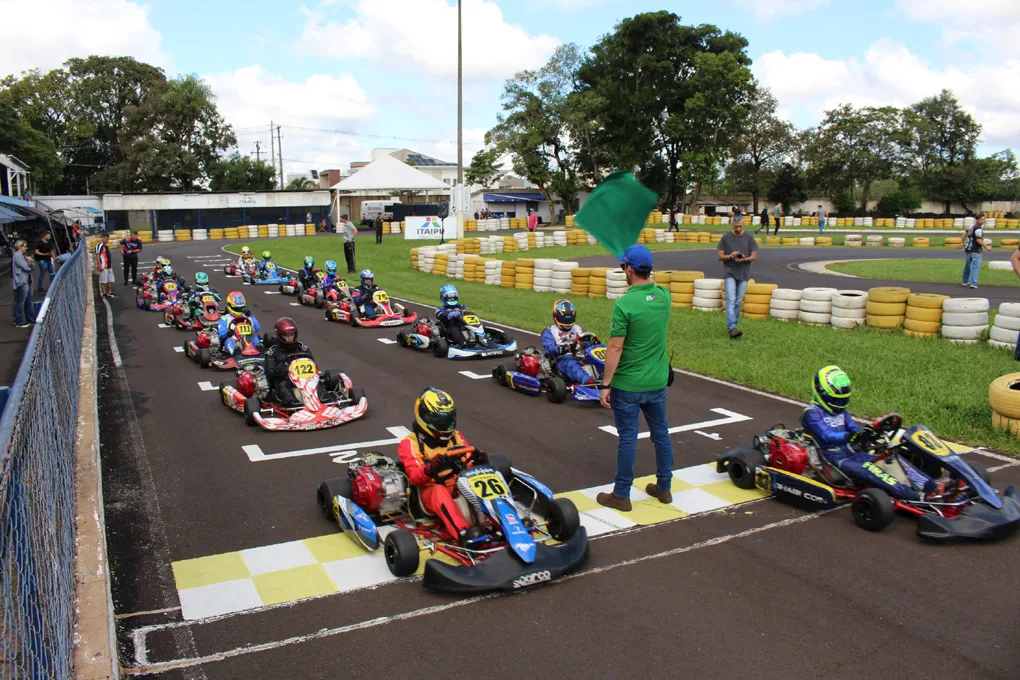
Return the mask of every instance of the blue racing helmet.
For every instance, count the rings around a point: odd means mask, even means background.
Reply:
[[[201,286],[207,286],[209,283],[209,277],[207,273],[203,272],[198,272],[195,276],[195,281],[196,285]]]
[[[370,269],[366,269],[361,271],[360,276],[360,281],[362,285],[370,285],[374,284],[374,274]]]
[[[311,256],[304,256],[304,264],[305,268],[310,269],[314,268],[314,258]]]
[[[553,308],[553,318],[555,323],[563,330],[570,330],[573,326],[576,320],[576,308],[568,299],[560,299],[555,302]]]
[[[439,290],[441,301],[444,306],[453,307],[459,305],[459,294],[455,286],[451,284],[444,284]]]
[[[335,275],[337,272],[337,263],[332,260],[327,260],[325,263],[325,269],[328,275]]]

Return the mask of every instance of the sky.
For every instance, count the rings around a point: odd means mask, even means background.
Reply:
[[[125,55],[162,67],[169,75],[196,74],[211,86],[222,114],[236,131],[241,153],[268,148],[270,120],[281,125],[285,172],[347,167],[352,161],[370,160],[373,147],[408,148],[456,162],[456,0],[171,0],[0,0],[0,76],[32,68],[53,69],[69,58],[92,54]],[[709,2],[578,0],[464,0],[464,163],[483,146],[484,132],[495,124],[504,81],[520,70],[542,66],[558,44],[573,42],[589,48],[624,18],[645,11],[670,10],[688,24],[711,24],[747,37],[755,77],[778,96],[781,114],[801,128],[817,124],[826,110],[841,104],[906,106],[949,87],[984,127],[982,153],[1020,147],[1020,0],[716,0]]]

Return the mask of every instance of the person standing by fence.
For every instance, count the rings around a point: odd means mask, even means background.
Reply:
[[[95,249],[96,267],[98,271],[100,288],[102,294],[104,298],[116,298],[112,291],[112,285],[115,279],[112,268],[111,256],[109,246],[109,234],[104,232],[101,237],[101,241],[97,244]]]
[[[15,242],[12,255],[12,265],[13,293],[14,297],[13,308],[14,323],[16,327],[23,328],[28,327],[35,323],[35,316],[34,303],[32,299],[31,276],[34,269],[27,256],[27,242],[19,239]]]
[[[356,272],[355,240],[354,239],[358,231],[346,214],[341,216],[341,230],[344,240],[344,251],[348,274],[352,274]]]
[[[818,220],[819,234],[823,234],[824,230],[827,225],[827,221],[828,213],[820,203],[817,207],[818,209],[816,213]]]
[[[132,230],[128,238],[122,240],[120,249],[123,257],[124,281],[124,285],[129,285],[129,273],[130,273],[130,283],[137,285],[137,274],[138,256],[141,252],[143,248],[141,240],[139,239],[137,230]]]
[[[44,292],[44,286],[43,282],[48,272],[50,285],[52,283],[55,272],[54,263],[54,245],[50,232],[45,232],[35,247],[34,252],[34,257],[39,269],[39,280],[37,283],[37,288],[38,292]]]
[[[985,219],[982,214],[975,218],[974,224],[965,230],[961,244],[957,247],[965,249],[966,257],[962,278],[962,285],[976,290],[984,249],[991,250],[991,243],[986,246],[983,236],[983,227]]]
[[[374,222],[375,235],[376,239],[376,244],[381,244],[383,235],[383,221],[381,215],[377,215]]]
[[[530,232],[534,233],[536,231],[539,221],[538,216],[534,209],[531,209],[529,215],[527,219],[527,227]]]
[[[730,339],[738,338],[743,334],[737,327],[748,282],[751,262],[756,260],[757,243],[752,235],[744,231],[742,215],[736,214],[734,218],[731,232],[724,234],[719,243],[718,250],[718,260],[723,262],[726,320]]]

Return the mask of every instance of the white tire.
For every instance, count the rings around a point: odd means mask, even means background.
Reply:
[[[964,326],[949,326],[943,325],[941,331],[943,337],[956,340],[978,340],[984,335],[988,328],[986,325]]]
[[[540,287],[552,287],[552,279],[549,277],[543,277],[535,276],[533,279],[533,285],[535,288]]]
[[[867,314],[866,309],[862,308],[858,309],[846,309],[833,306],[831,313],[833,318],[852,319],[863,321],[867,319]]]
[[[1020,332],[1020,318],[1002,315],[1001,311],[995,318],[994,326],[997,327],[1014,332]]]
[[[820,325],[831,325],[831,315],[818,313],[806,312],[802,310],[799,314],[799,320],[804,323]]]
[[[801,299],[807,301],[818,301],[831,302],[832,297],[838,291],[834,288],[805,288]]]
[[[999,315],[1016,318],[1020,318],[1020,303],[1002,303],[999,308]]]
[[[949,342],[953,344],[970,345],[974,345],[978,344],[979,340],[975,339],[968,340],[954,339],[950,339]]]
[[[944,312],[955,313],[965,313],[984,312],[989,310],[989,301],[985,298],[951,298],[943,301],[943,308]]]
[[[831,315],[832,310],[832,306],[831,302],[825,301],[805,300],[800,301],[800,311],[809,313]]]
[[[859,319],[837,317],[832,315],[830,323],[833,328],[842,329],[852,329],[859,325],[863,325],[864,321]]]
[[[999,342],[994,340],[989,340],[989,345],[997,349],[1003,349],[1013,351],[1017,348],[1015,344]]]
[[[869,294],[865,291],[851,290],[841,290],[832,295],[832,307],[842,309],[865,309]]]
[[[996,326],[992,326],[990,329],[990,339],[1003,343],[1011,343],[1015,345],[1018,337],[1018,331],[1008,329]]]
[[[772,296],[772,300],[795,301],[801,301],[804,291],[793,289],[778,288],[773,291]]]
[[[709,279],[698,279],[694,281],[695,289],[699,291],[704,290],[721,290],[723,282],[722,279]]]
[[[971,313],[944,313],[942,319],[942,324],[949,326],[972,326],[987,325],[989,322],[989,316],[988,312],[975,312]]]
[[[999,261],[990,261],[988,264],[988,270],[1000,270],[1007,271],[1012,270],[1012,264],[1006,260],[1005,262]]]
[[[723,291],[716,289],[695,289],[695,296],[711,300],[723,300]]]
[[[777,319],[789,321],[794,321],[799,320],[799,311],[789,310],[783,310],[771,309],[769,313],[770,317]]]
[[[558,272],[554,271],[552,277],[553,281],[564,281],[568,283],[572,282],[573,277],[569,273],[565,272]]]
[[[720,298],[706,298],[695,295],[692,300],[693,307],[697,307],[713,309],[721,309],[722,307]]]
[[[800,309],[801,301],[782,300],[774,298],[770,302],[770,309],[785,311],[799,311]]]
[[[618,299],[624,296],[622,295],[624,294],[609,292],[606,293],[606,298],[611,299]],[[537,287],[535,290],[538,291]],[[545,291],[541,291],[539,292],[543,292]]]

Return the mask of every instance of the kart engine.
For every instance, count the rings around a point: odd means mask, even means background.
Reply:
[[[387,515],[400,511],[404,505],[408,494],[408,484],[405,475],[396,469],[368,464],[358,468],[352,480],[353,501],[370,514]]]
[[[774,435],[769,445],[770,466],[796,474],[803,474],[809,463],[809,453],[802,445]]]

